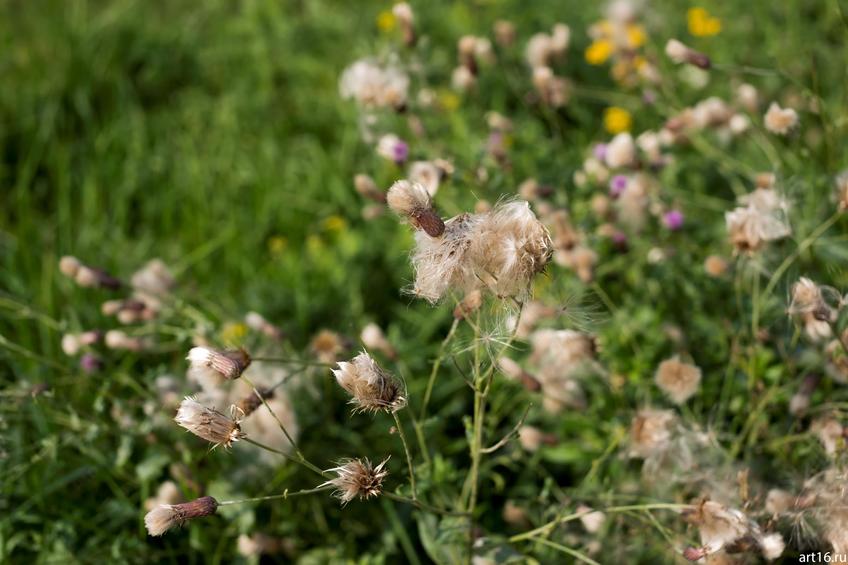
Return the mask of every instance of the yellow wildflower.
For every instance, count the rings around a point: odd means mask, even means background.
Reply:
[[[720,19],[712,16],[703,8],[695,7],[688,10],[687,14],[688,28],[691,35],[700,37],[704,37],[716,35],[721,31],[722,25]]]
[[[287,246],[287,238],[280,236],[274,236],[268,239],[267,245],[269,250],[272,254],[277,255],[283,252]]]
[[[592,65],[600,65],[605,63],[613,53],[613,45],[609,40],[601,39],[593,42],[585,51],[585,58],[588,63]]]
[[[223,343],[231,345],[240,345],[247,334],[248,328],[244,323],[239,323],[231,322],[224,325],[221,331],[221,339]]]
[[[632,125],[632,118],[630,113],[625,109],[618,107],[608,107],[604,113],[604,124],[605,128],[609,133],[614,135],[620,133],[625,132],[630,130]]]
[[[391,10],[384,10],[377,15],[376,22],[378,28],[381,32],[386,33],[391,31],[395,28],[396,24],[396,19],[394,15]]]
[[[451,111],[456,110],[460,104],[460,98],[456,94],[448,90],[444,90],[440,92],[438,97],[440,105],[444,110]]]
[[[346,223],[345,219],[338,215],[334,215],[324,219],[323,226],[326,231],[335,232],[337,233],[343,231],[346,227]]]
[[[647,37],[644,27],[638,24],[628,24],[626,31],[628,48],[635,49],[640,47],[645,44]]]

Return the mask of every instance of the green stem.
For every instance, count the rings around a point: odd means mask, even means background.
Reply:
[[[456,512],[435,507],[417,500],[412,499],[404,496],[389,492],[383,492],[382,496],[395,501],[411,505],[421,510],[446,516],[463,517],[468,516],[468,514],[464,512]]]
[[[423,421],[426,417],[426,412],[431,396],[437,374],[444,357],[446,346],[453,336],[461,319],[455,318],[451,326],[449,331],[440,346],[438,355],[434,363],[430,374],[418,420]]]
[[[307,366],[316,366],[331,367],[336,364],[313,361],[288,358],[270,357],[251,357],[251,361],[256,361],[272,363],[287,364]]]
[[[294,457],[289,454],[261,443],[246,437],[241,440],[266,450],[280,455],[293,462],[301,465],[321,476],[327,478],[327,473],[311,463],[301,455],[298,457]]]
[[[250,386],[252,387],[254,392],[261,400],[266,409],[268,410],[277,422],[284,435],[291,445],[295,452],[296,458],[292,458],[302,465],[324,476],[324,472],[316,466],[309,462],[302,453],[282,422],[273,410],[268,404],[264,396],[259,391],[255,385],[245,376],[240,377]],[[250,440],[251,443],[257,443]]]
[[[578,551],[563,545],[541,538],[536,538],[532,541],[551,547],[569,555],[582,562],[592,565],[600,565],[598,562]]]
[[[587,514],[594,512],[595,510],[591,509],[557,518],[535,529],[508,538],[508,542],[512,543],[533,538],[539,535],[546,534],[558,525],[578,519]],[[642,511],[657,510],[681,510],[694,508],[689,504],[659,503],[652,503],[648,504],[617,506],[599,510],[601,512],[608,514],[644,510]]]
[[[791,254],[787,256],[771,277],[762,295],[765,297],[769,296],[780,279],[786,271],[800,256],[809,247],[840,218],[841,212],[838,211],[826,220],[805,239],[799,244],[797,249]]]
[[[218,506],[232,505],[245,503],[256,502],[279,499],[286,499],[292,497],[307,495],[330,490],[335,487],[331,486],[321,486],[310,489],[306,489],[294,492],[290,492],[287,490],[280,494],[236,500],[218,502]]]
[[[411,454],[408,445],[403,427],[397,412],[392,412],[392,415],[395,421],[398,432],[400,438],[405,452],[408,468],[413,500],[417,500],[417,492],[413,466]]]

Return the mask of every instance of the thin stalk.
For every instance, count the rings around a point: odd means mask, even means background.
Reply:
[[[511,537],[507,540],[512,543],[533,538],[539,535],[546,534],[553,530],[557,525],[579,519],[585,515],[595,511],[591,509],[557,518],[535,529]],[[604,513],[615,513],[644,510],[642,511],[657,510],[681,510],[694,508],[691,504],[659,503],[650,503],[648,504],[617,506],[599,510]]]
[[[582,562],[592,565],[600,565],[599,563],[582,553],[576,550],[560,544],[541,538],[534,538],[533,541],[550,547],[567,554]]]
[[[311,463],[301,456],[299,457],[294,457],[284,452],[271,447],[246,437],[241,440],[271,452],[278,454],[291,461],[307,468],[319,475],[326,478],[327,477],[327,473]]]
[[[293,497],[307,495],[331,490],[335,487],[331,485],[327,485],[323,486],[319,486],[311,489],[306,489],[293,492],[289,492],[287,489],[281,494],[235,500],[217,502],[219,506],[231,505],[279,499],[286,499]]]
[[[426,412],[431,396],[436,377],[441,364],[443,360],[447,344],[452,339],[461,319],[455,318],[451,326],[449,331],[440,346],[438,355],[434,363],[430,374],[418,420],[423,421],[426,417]]]
[[[408,445],[403,427],[397,412],[392,412],[392,415],[395,421],[398,432],[400,438],[405,452],[408,468],[413,500],[417,500],[417,492],[413,466],[411,454]]]
[[[421,510],[447,516],[462,517],[468,516],[468,514],[464,512],[457,512],[439,508],[430,505],[404,496],[389,492],[383,492],[381,496],[383,496],[389,499],[411,505]]]
[[[272,363],[287,364],[307,366],[316,366],[331,367],[336,364],[314,361],[288,358],[272,357],[251,357],[252,361],[256,361]]]
[[[838,211],[826,220],[798,245],[797,249],[791,254],[787,256],[771,277],[763,293],[762,297],[768,297],[782,276],[786,271],[800,256],[812,244],[839,219],[841,212]]]
[[[291,445],[295,452],[297,462],[324,476],[324,472],[306,459],[281,421],[274,411],[268,404],[265,398],[251,381],[244,376],[240,377],[252,388],[254,392],[261,400],[266,409],[268,410],[277,422],[284,435]]]

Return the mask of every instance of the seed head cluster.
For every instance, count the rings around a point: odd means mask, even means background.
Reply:
[[[382,411],[394,412],[403,408],[407,403],[401,383],[392,375],[381,368],[373,358],[366,352],[362,352],[348,362],[338,362],[338,368],[332,371],[339,385],[351,395],[351,403],[355,405],[357,411],[374,412]]]

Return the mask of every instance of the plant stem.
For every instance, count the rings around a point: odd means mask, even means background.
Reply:
[[[798,245],[797,249],[791,254],[787,256],[771,277],[762,295],[764,297],[768,297],[784,273],[801,254],[809,247],[826,231],[839,219],[842,213],[838,211],[826,220]]]
[[[592,565],[600,565],[598,562],[578,551],[563,545],[541,538],[534,538],[533,541],[537,543],[551,547],[569,555],[582,562]]]
[[[333,488],[330,484],[326,486],[319,486],[314,488],[291,492],[287,490],[280,494],[258,497],[218,502],[218,506],[232,505],[245,503],[256,502],[279,499],[286,499],[291,497],[300,496],[331,490]]]
[[[547,534],[555,527],[560,524],[579,519],[585,515],[595,511],[591,509],[557,518],[535,529],[508,538],[509,543],[530,539],[542,534]],[[693,508],[693,506],[689,504],[659,503],[652,503],[648,504],[617,506],[599,510],[604,513],[616,513],[642,510],[646,511],[651,510],[681,510]]]
[[[256,441],[249,438],[244,438],[241,440],[271,452],[278,454],[291,461],[301,465],[309,469],[319,475],[326,478],[327,477],[327,473],[308,461],[301,455],[298,457],[294,457],[284,452],[271,447]]]
[[[392,412],[392,415],[395,421],[398,432],[400,438],[405,452],[408,468],[413,500],[417,500],[417,492],[413,466],[411,454],[407,442],[403,427],[397,412]]]
[[[435,507],[417,500],[412,499],[404,496],[389,492],[383,492],[382,496],[395,501],[409,504],[421,510],[447,516],[464,517],[468,515],[466,512],[456,512]]]
[[[309,462],[302,453],[282,422],[273,410],[268,404],[264,396],[259,391],[255,385],[248,378],[243,376],[241,378],[250,386],[252,387],[254,392],[261,400],[266,409],[268,410],[277,422],[280,428],[291,445],[295,452],[296,458],[293,458],[285,453],[285,456],[318,473],[324,476],[324,472],[316,466]],[[282,454],[283,453],[266,446],[261,446],[271,450]],[[248,439],[248,441],[257,445],[261,445],[253,441]]]
[[[313,361],[287,358],[269,357],[251,357],[251,361],[256,361],[272,363],[287,364],[307,366],[314,366],[331,367],[336,364]]]
[[[455,318],[451,326],[449,331],[440,346],[438,355],[434,363],[430,374],[418,420],[423,421],[426,417],[426,413],[437,374],[444,357],[446,346],[453,336],[461,319]]]

